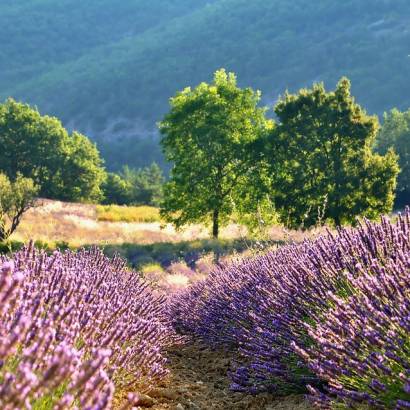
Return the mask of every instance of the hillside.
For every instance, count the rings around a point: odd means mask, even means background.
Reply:
[[[408,79],[410,43],[410,3],[406,0],[353,0],[341,2],[336,0],[294,0],[249,1],[243,0],[154,0],[123,0],[119,3],[113,0],[65,0],[57,2],[49,0],[21,0],[0,5],[0,64],[0,98],[11,96],[37,105],[41,111],[57,115],[70,127],[74,127],[99,139],[103,137],[145,135],[152,131],[167,108],[168,98],[181,88],[210,79],[213,71],[220,67],[237,72],[241,85],[248,85],[262,90],[266,103],[271,103],[287,88],[294,90],[320,80],[332,86],[341,75],[348,75],[352,80],[354,93],[370,112],[379,114],[395,106],[404,109],[410,106]],[[110,162],[131,161],[133,157],[155,150],[154,142],[125,151],[123,143]],[[103,151],[109,152],[110,148],[105,146]]]

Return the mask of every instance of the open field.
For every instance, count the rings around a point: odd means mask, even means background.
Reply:
[[[126,207],[121,207],[124,215],[119,215],[118,206],[116,215],[110,215],[108,211],[104,213],[97,211],[97,206],[62,202],[58,201],[40,200],[39,206],[30,210],[25,214],[22,222],[12,239],[25,242],[33,238],[37,240],[51,243],[64,241],[75,247],[87,244],[94,244],[98,245],[132,243],[143,244],[151,244],[159,242],[176,242],[210,238],[209,233],[205,227],[197,225],[190,226],[178,232],[170,225],[163,226],[159,220],[155,222],[126,222],[125,220],[132,217]],[[235,239],[245,235],[246,231],[238,226],[229,226],[222,231],[221,239]],[[112,220],[117,218],[118,222],[114,222],[103,220],[108,218]],[[143,210],[149,207],[142,207]]]
[[[29,241],[34,240],[37,247],[52,250],[57,248],[64,249],[95,245],[99,246],[107,256],[120,255],[130,267],[139,271],[143,277],[157,289],[170,293],[180,290],[206,277],[214,268],[216,264],[222,266],[231,262],[263,252],[269,248],[276,247],[288,242],[299,242],[304,239],[314,237],[321,233],[324,229],[315,229],[307,231],[288,231],[277,225],[270,229],[268,237],[263,240],[248,238],[246,228],[233,224],[222,229],[221,237],[216,240],[210,237],[209,228],[199,225],[189,226],[177,232],[173,226],[165,224],[159,219],[159,209],[151,207],[100,206],[47,200],[41,199],[35,208],[30,209],[24,216],[22,222],[15,233],[11,238],[10,247],[16,250]],[[4,245],[3,250],[10,249]]]
[[[30,209],[24,216],[21,224],[11,239],[24,242],[33,239],[51,244],[65,242],[74,247],[92,244],[100,245],[115,244],[136,244],[145,245],[163,242],[178,242],[210,239],[209,228],[199,225],[191,225],[177,232],[173,226],[160,221],[157,208],[148,207],[123,207],[113,206],[109,207],[47,200],[41,199],[35,208]],[[303,232],[286,230],[278,225],[270,229],[268,234],[269,240],[274,242],[301,241],[306,238],[314,237],[324,230],[316,229]],[[247,240],[247,228],[235,224],[231,224],[221,230],[220,240]]]
[[[410,401],[409,380],[405,372],[409,370],[410,287],[408,258],[410,247],[410,211],[394,219],[384,218],[381,223],[366,222],[356,229],[345,228],[316,240],[293,243],[263,251],[250,248],[236,254],[221,256],[217,267],[212,252],[202,254],[192,267],[186,260],[143,263],[139,272],[131,271],[121,259],[111,259],[95,248],[72,252],[41,253],[29,247],[9,256],[0,255],[0,297],[5,318],[0,327],[0,359],[4,363],[0,370],[0,380],[7,380],[11,388],[0,390],[0,407],[6,409],[24,408],[22,395],[17,386],[25,383],[34,410],[72,409],[78,399],[80,408],[178,410],[250,410],[372,409],[404,409]],[[162,255],[156,244],[145,245],[154,260]],[[46,377],[54,371],[53,383]],[[122,250],[127,246],[113,245]],[[338,382],[339,389],[331,389]]]

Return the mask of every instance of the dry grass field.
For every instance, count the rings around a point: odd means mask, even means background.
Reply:
[[[23,242],[33,239],[52,244],[64,242],[76,247],[86,244],[106,245],[111,244],[152,244],[162,242],[173,242],[190,241],[210,238],[208,228],[201,225],[191,225],[177,232],[172,225],[161,223],[157,208],[147,207],[125,207],[111,206],[107,207],[47,200],[39,200],[37,206],[27,212],[24,216],[21,224],[11,239]],[[287,231],[278,225],[270,229],[269,239],[275,242],[288,241],[300,241],[307,237],[316,236],[321,230],[312,230],[307,232],[295,231]],[[246,228],[235,224],[231,224],[221,230],[221,239],[246,239],[247,235]]]
[[[209,232],[205,227],[197,225],[190,226],[178,232],[170,225],[163,225],[158,217],[152,216],[152,208],[145,207],[133,208],[134,214],[126,207],[116,207],[112,210],[94,205],[77,204],[46,200],[40,200],[38,206],[28,211],[24,216],[21,224],[11,239],[25,242],[33,238],[36,240],[50,243],[54,242],[66,242],[73,246],[80,246],[86,244],[94,244],[98,245],[131,243],[146,244],[161,242],[177,242],[209,238]],[[227,239],[237,238],[246,235],[246,231],[239,226],[231,225],[223,230],[221,237]],[[144,222],[144,216],[142,212],[135,216],[137,208],[148,213],[145,217],[150,222]],[[156,217],[156,221],[151,220]]]

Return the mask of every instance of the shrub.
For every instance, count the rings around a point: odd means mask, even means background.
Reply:
[[[0,257],[0,312],[2,319],[0,323],[0,408],[10,409],[41,405],[43,409],[64,409],[74,405],[84,408],[111,408],[113,395],[119,396],[125,392],[142,391],[162,379],[167,374],[163,350],[177,340],[165,314],[165,302],[163,298],[155,295],[136,273],[126,270],[122,261],[118,259],[110,260],[96,249],[62,253],[56,252],[50,256],[34,250],[31,245],[10,258]]]
[[[162,188],[164,181],[164,177],[161,169],[156,163],[152,163],[149,167],[135,169],[124,166],[120,173],[109,173],[103,187],[105,198],[103,202],[106,204],[131,205],[142,205],[159,206],[162,199]]]
[[[364,272],[371,272],[377,269],[386,269],[386,275],[390,275],[388,267],[402,258],[406,259],[410,253],[410,216],[408,212],[405,217],[399,217],[394,224],[384,217],[379,225],[367,221],[356,229],[341,229],[335,236],[329,234],[314,241],[308,241],[298,245],[290,245],[264,255],[214,271],[205,281],[194,285],[184,293],[175,296],[170,303],[174,327],[184,333],[192,335],[212,347],[223,346],[238,351],[238,359],[231,370],[232,389],[254,393],[265,391],[272,391],[281,394],[297,391],[305,391],[308,384],[319,390],[328,380],[308,361],[298,355],[302,352],[312,353],[312,361],[317,353],[328,347],[326,341],[319,339],[320,331],[315,332],[328,318],[335,306],[335,300],[354,300],[360,292],[359,284]],[[394,285],[399,287],[400,281]]]
[[[394,258],[374,260],[371,265],[361,265],[357,267],[361,274],[356,278],[351,278],[355,293],[347,301],[332,293],[329,297],[334,307],[327,313],[325,321],[316,325],[305,325],[313,342],[311,347],[298,349],[299,353],[309,364],[309,368],[330,385],[325,395],[311,387],[313,401],[321,408],[357,408],[365,404],[372,408],[403,409],[410,409],[410,278],[409,273],[410,265],[409,252],[397,252]],[[408,242],[408,232],[396,231],[397,235],[403,235],[403,239]]]

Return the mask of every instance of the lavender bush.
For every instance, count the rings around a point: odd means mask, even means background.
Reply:
[[[238,351],[238,359],[231,373],[233,389],[255,393],[262,391],[273,391],[277,393],[287,393],[291,391],[305,391],[308,384],[319,390],[329,381],[306,359],[308,352],[314,352],[318,342],[312,330],[327,319],[335,304],[335,297],[347,301],[358,294],[357,282],[366,270],[388,266],[402,256],[410,256],[409,231],[410,227],[409,212],[394,223],[385,218],[378,224],[367,221],[356,229],[342,229],[335,235],[329,234],[312,242],[287,246],[263,256],[212,273],[204,282],[196,284],[184,294],[176,296],[170,307],[175,316],[174,326],[182,332],[193,335],[213,347],[224,346]],[[297,350],[292,342],[297,342]]]
[[[327,395],[311,387],[312,399],[320,408],[361,408],[365,405],[370,408],[391,409],[410,409],[410,253],[400,251],[395,253],[395,257],[381,260],[374,260],[372,264],[356,266],[361,275],[350,278],[356,292],[347,301],[333,293],[328,296],[334,307],[326,314],[326,320],[316,325],[305,325],[311,338],[314,342],[310,348],[304,348],[295,344],[296,349],[309,365],[310,369],[328,383]],[[396,232],[405,242],[408,232]]]
[[[137,274],[126,270],[122,261],[118,259],[110,260],[96,249],[74,253],[55,253],[51,256],[36,251],[30,246],[8,259],[0,257],[0,397],[0,407],[5,410],[18,408],[57,409],[79,408],[84,409],[110,409],[114,398],[119,399],[128,392],[140,392],[167,376],[163,351],[177,340],[166,315],[166,303],[163,297],[155,295]],[[130,402],[124,404],[124,409],[137,399],[137,395],[129,395]]]

